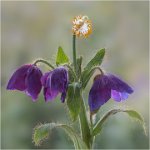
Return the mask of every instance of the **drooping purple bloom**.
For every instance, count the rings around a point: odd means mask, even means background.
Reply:
[[[29,65],[24,65],[22,66],[14,72],[8,83],[7,88],[9,90],[15,90],[24,91],[27,95],[32,97],[33,101],[35,101],[37,99],[42,87],[41,81],[42,73],[38,67],[34,65],[28,64]]]
[[[57,97],[58,94],[61,93],[61,101],[64,102],[65,100],[68,84],[68,71],[63,67],[59,67],[51,71],[44,74],[41,80],[42,82],[43,87],[44,85],[44,93],[45,101],[52,100]]]
[[[119,102],[128,98],[129,94],[131,94],[133,91],[133,89],[126,83],[114,75],[110,74],[104,75],[105,74],[96,76],[93,84],[91,89],[89,93],[88,104],[89,102],[90,111],[93,112],[97,110],[111,98],[118,102]]]

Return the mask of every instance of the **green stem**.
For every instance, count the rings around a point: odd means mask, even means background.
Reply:
[[[81,134],[82,139],[85,143],[89,149],[91,148],[92,144],[91,138],[91,134],[89,125],[86,113],[86,107],[84,103],[83,96],[81,96],[81,105],[79,117],[79,121]],[[76,35],[73,35],[73,57],[74,71],[76,75],[77,73],[77,69],[76,54]],[[82,91],[81,92],[82,94]]]
[[[93,144],[95,137],[92,135],[93,131],[93,115],[90,111],[90,117],[91,129],[90,127],[91,131],[91,150],[93,148]]]
[[[77,69],[76,55],[76,35],[73,35],[73,60],[74,68],[75,74]]]
[[[54,68],[48,61],[41,59],[39,59],[35,61],[34,64],[35,65],[40,62],[41,62],[47,65],[51,68],[54,69]]]

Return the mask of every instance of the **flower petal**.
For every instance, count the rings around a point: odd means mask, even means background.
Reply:
[[[92,112],[97,110],[111,98],[111,90],[108,85],[108,78],[106,76],[102,76],[104,77],[101,77],[95,80],[93,85],[90,91],[88,101],[91,113]]]
[[[55,99],[59,93],[58,91],[53,91],[49,88],[44,88],[44,95],[45,101],[51,101]]]
[[[122,100],[126,100],[128,98],[129,94],[125,92],[119,92],[115,90],[111,90],[111,98],[118,102],[120,102]]]
[[[32,66],[30,65],[24,65],[22,66],[14,72],[8,83],[7,88],[9,90],[17,90],[24,91],[26,88],[25,81],[25,77],[26,79],[28,69]]]
[[[45,74],[44,75],[41,80],[42,84],[44,87],[44,96],[46,101],[51,100],[52,100],[60,93],[62,93],[61,97],[61,101],[63,102],[65,101],[67,86],[68,88],[68,74],[67,70],[63,67],[59,67],[55,69],[54,70],[49,72]]]
[[[66,96],[66,92],[63,92],[61,95],[61,100],[63,104],[65,101]]]
[[[37,98],[41,90],[42,86],[41,82],[42,72],[35,66],[33,66],[28,70],[26,80],[25,82],[26,84],[27,89],[26,87],[26,92],[28,95],[32,97],[32,98],[34,102]]]
[[[48,72],[44,74],[41,79],[41,82],[43,86],[46,86],[47,79],[51,72]]]
[[[88,103],[89,101],[90,111],[92,112],[97,110],[110,99],[111,95],[110,89],[104,88],[100,89],[98,91],[92,90],[90,91],[89,96]]]
[[[56,69],[55,69],[52,74],[51,81],[51,88],[54,90],[58,90],[59,92],[63,92],[67,89],[66,88],[68,81],[67,71],[64,67],[60,67]]]
[[[126,83],[114,75],[110,74],[109,73],[108,77],[110,81],[110,85],[112,90],[115,90],[122,93],[122,92],[129,93],[129,94],[133,93],[133,89]]]

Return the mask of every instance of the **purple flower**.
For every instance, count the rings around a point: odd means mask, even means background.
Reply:
[[[99,75],[95,77],[93,85],[90,91],[88,101],[91,113],[97,110],[111,98],[118,102],[119,102],[128,98],[129,94],[131,94],[133,91],[131,87],[123,81],[117,77],[111,74],[106,75],[102,74],[104,75]]]
[[[52,100],[57,97],[58,94],[61,93],[62,93],[61,96],[61,101],[64,102],[65,100],[68,84],[68,71],[63,67],[59,67],[49,72],[45,73],[41,80],[42,82],[43,87],[44,85],[44,96],[46,101],[51,100]]]
[[[9,90],[15,90],[24,91],[27,95],[32,97],[33,101],[35,101],[37,99],[42,87],[41,80],[40,82],[42,75],[42,73],[38,67],[34,65],[28,64],[29,65],[24,65],[22,66],[14,72],[8,83],[7,88]]]

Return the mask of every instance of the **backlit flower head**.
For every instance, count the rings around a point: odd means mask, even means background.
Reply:
[[[88,101],[91,113],[96,111],[111,98],[118,102],[122,101],[128,98],[129,94],[131,94],[133,91],[133,89],[126,83],[114,75],[110,74],[105,75],[106,74],[101,75],[98,75],[95,77],[93,85],[90,91]]]
[[[92,26],[91,22],[87,16],[83,16],[79,15],[81,16],[76,16],[73,20],[72,22],[73,24],[72,30],[73,34],[78,36],[79,37],[88,37],[92,32]]]

